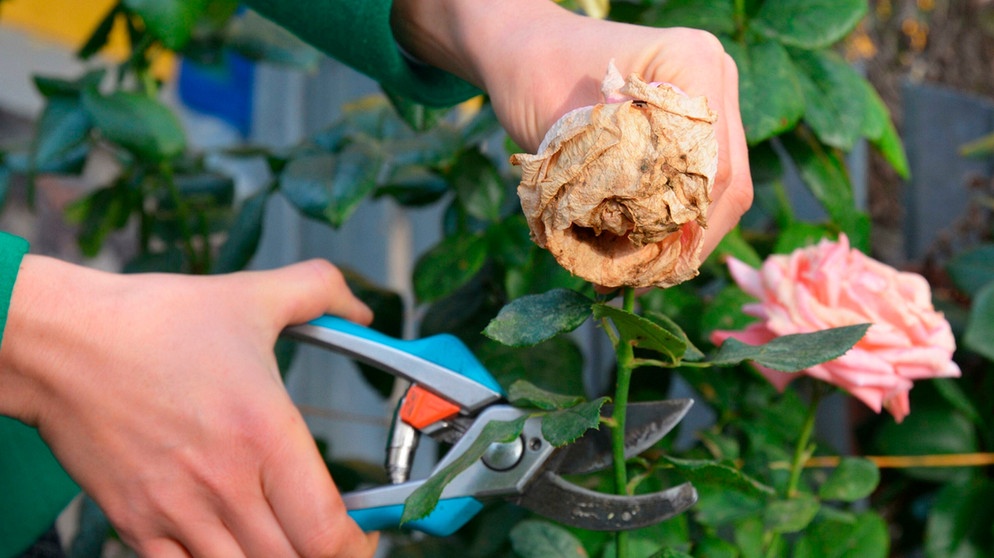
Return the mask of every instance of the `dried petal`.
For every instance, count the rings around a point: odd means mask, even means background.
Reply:
[[[606,98],[618,101],[577,109],[563,116],[548,132],[537,155],[513,154],[511,162],[523,168],[518,193],[535,242],[549,250],[564,268],[589,281],[607,287],[630,286],[671,286],[696,276],[699,267],[710,192],[717,169],[717,147],[713,127],[716,117],[703,97],[691,98],[669,85],[649,85],[636,75],[631,75],[618,90],[620,80],[612,65],[603,87]]]

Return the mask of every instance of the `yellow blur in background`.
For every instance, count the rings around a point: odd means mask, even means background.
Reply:
[[[82,46],[98,25],[117,2],[116,0],[6,0],[0,3],[0,26],[22,31],[41,40],[57,43],[74,52]],[[130,51],[126,29],[122,21],[118,21],[109,37],[108,42],[101,54],[114,61],[123,61]],[[173,76],[176,60],[171,54],[165,53],[153,63],[153,74],[162,79]]]

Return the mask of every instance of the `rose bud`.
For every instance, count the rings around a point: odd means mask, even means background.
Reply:
[[[549,250],[566,270],[588,281],[604,287],[669,287],[694,277],[698,273],[712,185],[717,169],[717,143],[714,133],[715,116],[704,97],[689,97],[669,84],[648,84],[634,74],[624,81],[612,63],[602,89],[607,102],[574,110],[561,117],[546,135],[536,155],[514,154],[510,161],[523,169],[518,194],[535,243]]]

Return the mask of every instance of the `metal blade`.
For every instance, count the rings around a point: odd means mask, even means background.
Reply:
[[[682,419],[693,404],[693,399],[675,399],[671,400],[630,403],[627,409],[625,431],[625,459],[636,456],[652,446],[672,430]],[[602,428],[597,430],[590,430],[575,442],[561,449],[556,457],[558,464],[554,469],[559,474],[583,474],[602,470],[610,466],[613,460],[610,428]],[[608,417],[613,410],[613,405],[604,405],[602,413]]]
[[[696,503],[698,496],[693,486],[688,482],[660,492],[631,496],[622,496],[595,492],[573,484],[550,472],[546,472],[530,484],[526,493],[511,501],[538,514],[570,526],[589,530],[614,531],[639,528],[655,524],[679,514],[688,509]]]

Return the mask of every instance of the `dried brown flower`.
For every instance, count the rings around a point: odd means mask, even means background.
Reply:
[[[711,189],[717,169],[717,146],[713,127],[716,117],[703,97],[690,98],[673,86],[648,84],[635,74],[623,81],[612,63],[603,86],[606,103],[577,109],[563,116],[546,135],[536,155],[514,154],[510,162],[522,166],[522,179],[517,192],[534,241],[549,250],[564,268],[588,281],[606,287],[668,287],[697,276]]]

